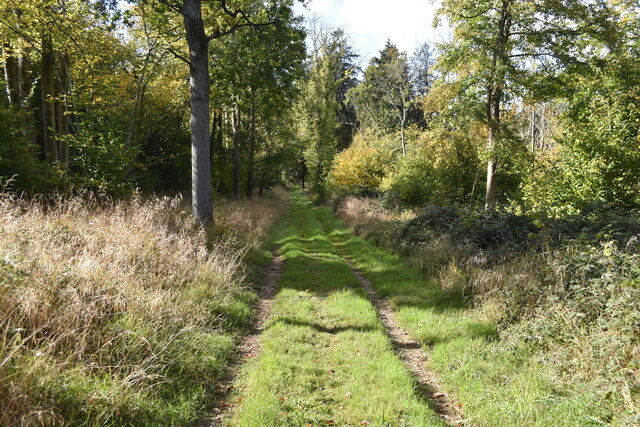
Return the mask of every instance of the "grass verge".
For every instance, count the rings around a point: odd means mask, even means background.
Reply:
[[[251,322],[255,295],[244,283],[243,255],[262,240],[275,220],[284,214],[287,205],[282,192],[273,197],[250,202],[218,204],[216,226],[205,229],[194,223],[178,199],[134,200],[108,203],[82,198],[47,203],[19,200],[7,194],[0,196],[0,425],[184,425],[194,421],[208,399],[208,391],[221,375],[244,327]]]
[[[600,392],[586,385],[568,381],[557,371],[551,368],[528,344],[515,342],[510,344],[499,340],[497,335],[499,307],[473,307],[458,288],[452,287],[445,290],[437,281],[425,279],[421,270],[409,266],[398,256],[348,232],[329,210],[320,211],[319,218],[327,229],[332,229],[331,237],[365,274],[381,295],[387,297],[396,311],[400,322],[416,340],[431,349],[430,368],[438,374],[446,391],[454,393],[463,406],[464,415],[470,425],[503,426],[559,426],[625,424],[624,418],[616,418],[615,404]]]

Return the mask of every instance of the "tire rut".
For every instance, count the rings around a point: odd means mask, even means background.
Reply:
[[[428,358],[428,354],[418,341],[412,339],[406,330],[397,321],[395,313],[386,299],[380,296],[368,278],[354,266],[351,260],[343,256],[344,260],[349,266],[368,296],[375,309],[393,344],[395,351],[415,378],[418,386],[417,390],[429,400],[436,413],[448,424],[454,426],[464,426],[465,422],[461,409],[461,405],[449,395],[441,391],[442,387],[435,373],[425,368]]]
[[[227,401],[234,389],[233,384],[242,365],[249,359],[255,356],[260,351],[260,342],[259,337],[265,328],[276,292],[276,283],[283,271],[284,260],[283,256],[275,256],[269,266],[264,269],[264,278],[258,291],[258,301],[255,307],[256,314],[254,323],[248,334],[242,338],[236,349],[236,354],[229,369],[229,374],[220,382],[215,394],[217,397],[208,412],[210,417],[204,422],[200,422],[197,426],[206,427],[222,426],[235,405]]]

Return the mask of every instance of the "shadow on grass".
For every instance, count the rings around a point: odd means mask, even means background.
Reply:
[[[328,327],[316,322],[309,322],[290,317],[277,317],[269,327],[271,327],[279,323],[291,326],[306,327],[311,328],[320,333],[336,334],[349,331],[362,333],[373,332],[378,332],[381,330],[376,327],[363,325],[359,326],[358,325],[336,326]]]
[[[366,276],[376,288],[379,294],[388,299],[396,311],[406,310],[427,313],[431,321],[437,323],[425,328],[427,332],[420,333],[420,341],[424,344],[432,346],[463,338],[492,340],[497,338],[497,328],[492,322],[473,319],[467,316],[467,310],[472,308],[471,301],[465,297],[461,288],[444,289],[438,283],[427,277],[419,269],[405,265],[400,257],[386,250],[380,249],[372,242],[356,237],[345,229],[339,220],[335,219],[331,213],[325,210],[317,216],[323,229],[332,239],[339,254],[353,262]]]

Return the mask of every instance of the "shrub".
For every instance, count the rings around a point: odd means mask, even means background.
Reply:
[[[38,162],[38,147],[34,144],[30,143],[20,129],[28,129],[25,118],[24,113],[16,109],[0,106],[0,184],[11,179],[11,188],[29,192],[46,191],[53,185],[54,173]]]
[[[139,150],[136,146],[125,144],[123,137],[110,131],[97,132],[89,128],[83,127],[79,134],[67,136],[70,149],[70,180],[73,186],[112,196],[122,197],[131,194],[134,188],[132,173]]]
[[[381,186],[385,193],[384,197],[387,204],[391,206],[419,206],[431,201],[439,197],[442,190],[438,181],[438,173],[434,168],[431,158],[424,156],[422,151],[418,152],[411,152],[405,156],[399,157],[394,168],[384,179]]]
[[[445,237],[461,244],[471,245],[480,249],[497,249],[503,245],[516,246],[523,246],[528,242],[531,234],[538,230],[530,218],[499,209],[493,210],[473,210],[456,207],[452,205],[446,206],[428,205],[413,219],[406,223],[400,232],[398,239],[400,247],[408,247],[428,244],[434,240]]]
[[[359,214],[370,201],[350,198],[345,200],[339,212],[353,231],[371,233],[375,241],[401,252],[406,261],[423,269],[430,278],[465,301],[468,308],[464,315],[497,323],[498,335],[494,352],[530,359],[540,363],[556,377],[569,398],[585,389],[600,397],[600,402],[612,410],[604,410],[602,421],[633,425],[640,419],[637,403],[640,396],[640,253],[640,224],[637,210],[612,209],[604,205],[594,205],[584,209],[581,214],[560,219],[534,219],[499,210],[491,212],[466,210],[453,206],[427,206],[408,221],[400,211],[378,208],[375,216]],[[395,239],[376,238],[390,229],[395,230]]]
[[[383,178],[390,168],[394,157],[392,147],[393,141],[388,137],[382,137],[371,134],[360,134],[356,135],[351,146],[336,155],[329,178],[329,183],[335,188],[352,192],[375,189],[379,188]]]

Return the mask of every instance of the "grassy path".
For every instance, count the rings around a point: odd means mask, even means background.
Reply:
[[[466,425],[495,426],[566,426],[607,424],[596,417],[602,404],[587,390],[569,390],[539,361],[527,353],[527,348],[507,348],[498,340],[495,322],[476,316],[459,292],[443,290],[436,282],[426,280],[417,269],[407,267],[399,257],[351,234],[329,210],[312,206],[303,195],[294,191],[289,221],[277,230],[274,241],[284,262],[282,273],[276,284],[276,293],[263,332],[259,337],[260,349],[242,368],[236,380],[231,412],[223,421],[231,426],[320,426],[324,425],[429,426],[461,423],[459,412],[463,412]]]
[[[227,423],[236,426],[376,425],[436,426],[445,424],[433,408],[430,400],[417,388],[414,378],[394,351],[394,346],[367,295],[348,264],[323,228],[320,215],[323,210],[312,207],[302,195],[294,192],[289,222],[277,232],[276,242],[285,261],[283,272],[278,281],[279,290],[274,299],[269,319],[260,338],[261,351],[244,365],[236,386],[237,392],[233,399],[236,406]]]

